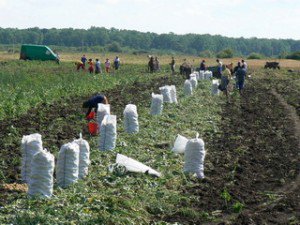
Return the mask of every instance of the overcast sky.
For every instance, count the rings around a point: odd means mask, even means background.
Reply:
[[[96,0],[92,1],[74,0],[0,0],[0,27],[5,28],[9,27],[18,28],[40,27],[41,28],[82,28],[86,29],[92,26],[111,28],[135,30],[146,32],[165,33],[172,32],[178,34],[194,33],[199,34],[218,34],[230,37],[289,38],[300,40],[300,0]]]

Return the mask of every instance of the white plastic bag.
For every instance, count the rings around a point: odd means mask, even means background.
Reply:
[[[163,107],[163,95],[156,94],[152,93],[151,109],[150,112],[151,115],[158,115],[162,113]]]
[[[179,134],[178,134],[176,139],[174,143],[174,147],[172,149],[173,152],[178,153],[184,153],[186,145],[188,141],[188,139],[186,137],[182,136]]]
[[[170,86],[162,86],[164,87],[160,87],[159,89],[161,93],[163,96],[163,101],[168,103],[172,103],[171,95],[171,91]]]
[[[123,113],[124,115],[124,126],[125,132],[130,133],[135,133],[139,132],[139,128],[138,117],[137,109],[136,105],[130,104],[127,104]]]
[[[205,148],[203,140],[198,138],[199,134],[198,133],[195,139],[191,139],[187,142],[184,155],[185,162],[184,163],[184,172],[191,173],[196,173],[197,177],[200,178],[204,178],[204,162],[206,151],[205,153]]]
[[[212,80],[212,82],[211,91],[212,95],[219,95],[220,91],[218,87],[219,87],[220,83],[219,80],[216,79]]]
[[[188,96],[193,94],[192,93],[193,90],[191,82],[189,80],[185,80],[184,85],[184,94]]]
[[[28,194],[31,196],[38,195],[49,198],[52,196],[53,192],[53,176],[55,163],[54,160],[54,156],[50,153],[45,150],[42,150],[35,154],[32,159],[31,164],[31,168],[30,179],[28,189]]]
[[[198,85],[198,81],[197,81],[196,77],[192,77],[191,76],[190,81],[192,85],[192,89],[196,89],[197,85]]]
[[[79,147],[77,143],[75,142],[69,142],[71,143],[64,144],[61,148],[58,157],[56,174],[57,182],[59,186],[64,188],[74,183],[78,180],[79,170]]]
[[[90,164],[90,146],[88,142],[82,138],[82,134],[80,132],[80,138],[74,141],[74,142],[78,144],[79,148],[79,176],[78,174],[79,179],[83,179],[84,178],[88,175],[88,168]]]
[[[34,155],[39,152],[43,150],[42,142],[42,138],[40,134],[36,133],[35,134],[25,135],[23,137],[21,143],[22,158],[21,175],[22,179],[25,183],[29,183],[30,179],[31,165],[31,161]]]
[[[99,103],[98,105],[97,114],[97,118],[98,126],[100,127],[102,121],[105,115],[110,115],[110,105],[108,104]]]
[[[171,85],[170,88],[171,98],[172,102],[177,104],[178,103],[177,99],[176,86],[175,85]]]
[[[100,150],[112,150],[114,149],[116,145],[117,131],[117,120],[116,115],[105,115],[100,127],[100,137],[99,146]]]
[[[161,176],[161,174],[155,170],[145,165],[144,164],[133,159],[121,154],[117,154],[116,162],[117,164],[125,167],[128,171],[133,172],[142,173],[146,173],[159,177]]]

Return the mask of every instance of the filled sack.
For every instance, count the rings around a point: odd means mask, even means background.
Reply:
[[[171,91],[170,86],[162,86],[164,87],[160,87],[159,89],[161,93],[163,96],[163,101],[168,103],[172,103],[171,95]]]
[[[215,79],[213,80],[212,81],[211,91],[212,95],[219,95],[220,92],[219,87],[220,83],[219,80]]]
[[[205,153],[205,148],[204,143],[202,139],[198,138],[198,133],[195,139],[190,139],[187,143],[185,148],[184,157],[184,172],[189,173],[194,173],[196,174],[198,178],[204,178],[204,162],[206,151]]]
[[[184,94],[188,96],[192,95],[193,90],[191,82],[189,80],[185,80],[184,85]]]
[[[125,108],[123,113],[124,117],[124,128],[125,132],[130,133],[135,133],[139,132],[139,128],[138,117],[137,109],[136,105],[131,104],[127,104]]]
[[[25,183],[29,183],[30,179],[31,165],[31,161],[34,155],[39,152],[43,150],[42,141],[42,137],[40,134],[36,133],[35,134],[25,135],[23,137],[21,143],[22,160],[21,173],[21,178]]]
[[[55,164],[53,155],[45,150],[42,150],[35,154],[32,159],[31,164],[31,170],[29,183],[28,188],[28,194],[31,196],[39,196],[49,198],[52,196],[53,192],[53,180],[54,166]]]
[[[110,115],[110,104],[104,104],[100,103],[98,104],[97,115],[97,121],[99,128],[100,126],[102,121],[105,115]]]
[[[116,147],[117,131],[117,120],[116,115],[105,115],[103,120],[100,126],[100,134],[99,149],[104,151],[107,150],[112,150]]]
[[[90,163],[90,146],[88,142],[82,138],[82,134],[80,134],[80,138],[74,141],[79,147],[79,168],[78,175],[79,179],[81,179],[85,178],[88,174],[88,170]]]
[[[176,86],[175,85],[171,85],[170,88],[171,97],[172,103],[176,103],[177,104],[178,103],[177,98]]]
[[[152,93],[152,97],[150,113],[152,115],[158,115],[162,114],[163,106],[163,95],[156,94]]]
[[[57,162],[56,173],[56,177],[58,185],[59,186],[64,188],[76,182],[77,182],[79,174],[79,145],[75,142],[69,142],[71,143],[64,144],[60,149]]]

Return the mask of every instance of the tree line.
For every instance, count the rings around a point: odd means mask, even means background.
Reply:
[[[43,29],[35,27],[26,29],[6,28],[0,28],[0,44],[4,45],[33,44],[51,45],[58,46],[71,47],[77,50],[95,49],[97,51],[115,51],[113,52],[129,51],[138,53],[143,52],[160,51],[170,53],[178,53],[198,55],[204,57],[210,57],[219,55],[224,56],[228,53],[232,56],[248,56],[254,53],[269,57],[286,57],[289,53],[300,51],[300,40],[286,39],[270,39],[248,38],[230,38],[219,35],[199,34],[190,34],[178,35],[173,33],[163,34],[158,34],[150,32],[142,32],[131,30],[116,29],[114,28],[109,29],[102,27],[92,27],[88,29],[76,29],[70,28],[58,29],[54,28],[50,29]]]

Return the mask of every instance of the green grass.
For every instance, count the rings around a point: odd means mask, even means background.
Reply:
[[[143,76],[145,73],[145,67],[140,65],[123,65],[121,69],[115,73],[109,75],[105,74],[91,75],[87,72],[77,72],[74,65],[72,63],[62,62],[59,66],[53,62],[25,61],[10,61],[1,67],[0,74],[0,94],[1,98],[0,107],[0,120],[6,118],[16,117],[27,112],[27,110],[34,107],[38,104],[52,102],[58,99],[64,98],[77,95],[87,95],[92,93],[110,89],[119,84],[123,84],[124,85],[132,83],[135,79],[147,79],[147,76]]]
[[[150,96],[149,104],[138,108],[140,127],[140,132],[134,135],[124,134],[123,125],[123,118],[118,118],[118,133],[117,146],[114,151],[102,152],[98,151],[98,137],[90,139],[91,151],[91,162],[89,177],[66,189],[61,189],[55,186],[53,198],[47,200],[29,199],[25,193],[12,195],[11,203],[0,209],[0,224],[6,224],[10,223],[17,224],[148,224],[155,220],[157,224],[164,224],[165,218],[171,218],[175,214],[188,217],[190,221],[209,220],[214,219],[210,212],[202,212],[192,206],[195,202],[199,201],[199,197],[181,192],[183,187],[193,187],[197,179],[183,173],[183,155],[177,155],[171,152],[171,147],[178,133],[193,139],[198,131],[201,136],[208,137],[203,141],[209,141],[217,131],[217,125],[220,119],[219,115],[221,98],[210,96],[210,81],[202,82],[192,97],[183,97],[182,86],[177,86],[179,105],[165,104],[162,116],[149,116]],[[107,167],[115,161],[116,153],[120,153],[138,160],[163,173],[162,178],[154,178],[144,174],[134,174],[116,175],[108,172]],[[160,148],[158,144],[169,144],[168,148]]]

